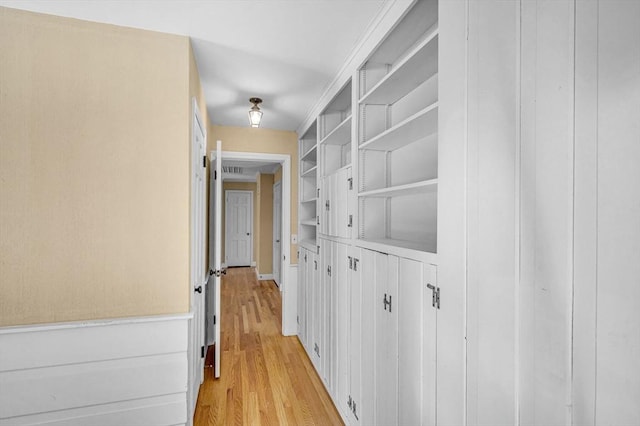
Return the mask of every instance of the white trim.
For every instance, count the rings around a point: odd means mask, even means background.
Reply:
[[[297,300],[295,296],[295,281],[297,278],[297,272],[291,276],[289,271],[290,267],[295,265],[291,265],[291,244],[286,242],[291,242],[291,189],[292,185],[291,180],[291,156],[287,154],[280,154],[249,152],[245,152],[223,151],[221,157],[226,160],[227,159],[249,161],[255,161],[280,163],[282,166],[282,204],[283,208],[282,215],[282,260],[280,289],[282,294],[282,331],[283,335],[291,335],[296,334],[297,328],[296,320],[297,310]],[[290,295],[287,287],[291,279],[292,283],[292,293]]]
[[[63,322],[57,323],[50,323],[34,325],[0,327],[0,337],[5,334],[50,331],[73,328],[99,327],[130,324],[187,320],[194,318],[192,313],[184,314],[137,317],[126,317],[111,319],[100,319],[84,321]],[[0,355],[4,352],[0,350]]]
[[[187,423],[188,354],[190,314],[84,321],[0,328],[0,425],[49,424],[161,424],[170,425]]]
[[[258,280],[274,280],[274,275],[272,274],[259,274],[256,270],[256,273]]]
[[[374,49],[383,39],[404,14],[415,2],[415,0],[395,0],[387,2],[365,31],[362,37],[349,55],[344,64],[333,80],[325,87],[322,94],[318,100],[306,115],[300,126],[297,129],[298,135],[303,135],[311,126],[313,122],[327,105],[344,86],[352,75],[366,60]]]

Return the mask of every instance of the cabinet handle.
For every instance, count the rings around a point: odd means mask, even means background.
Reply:
[[[388,312],[390,312],[391,314],[392,308],[391,310],[392,300],[392,296],[385,293],[384,296],[383,300],[383,304],[384,310],[387,310],[387,306],[389,307]],[[387,298],[388,295],[388,300]]]
[[[359,259],[355,258],[353,258],[353,270],[356,271],[358,270],[357,265],[358,265]]]
[[[427,284],[427,286],[431,291],[432,289],[432,306],[438,308],[436,309],[440,309],[440,291],[439,287],[437,287],[431,284]]]
[[[348,256],[349,262],[349,269],[353,269],[353,258],[350,256]]]

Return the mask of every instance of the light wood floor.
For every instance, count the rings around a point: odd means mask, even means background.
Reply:
[[[213,378],[213,368],[205,367],[205,379],[200,389],[194,420],[194,426],[222,425],[343,425],[340,417],[296,336],[285,337],[281,336],[281,303],[279,291],[273,281],[258,281],[252,268],[230,268],[223,280],[221,289],[222,305],[222,332],[221,377],[217,380]]]

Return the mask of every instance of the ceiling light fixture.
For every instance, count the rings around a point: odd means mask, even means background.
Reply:
[[[248,100],[253,103],[253,107],[249,110],[248,114],[249,118],[249,122],[251,126],[256,128],[260,126],[261,119],[262,115],[262,112],[258,106],[262,101],[262,99],[255,97],[253,97]]]

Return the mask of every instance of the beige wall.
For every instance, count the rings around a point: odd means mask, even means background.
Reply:
[[[222,205],[222,231],[221,235],[222,255],[222,262],[226,263],[225,254],[226,217],[226,202],[225,191],[230,190],[235,190],[252,191],[253,195],[252,201],[253,205],[253,221],[252,225],[253,229],[254,239],[252,255],[252,260],[256,261],[258,254],[258,244],[256,244],[256,237],[257,233],[256,230],[258,226],[257,213],[258,198],[257,195],[257,182],[223,182]]]
[[[279,167],[274,174],[274,183],[276,183],[282,180],[282,167]]]
[[[273,192],[274,174],[260,174],[257,183],[258,202],[257,221],[258,226],[256,234],[258,250],[257,265],[258,272],[261,274],[271,274],[273,271],[272,267],[273,247]]]
[[[208,151],[215,149],[216,140],[222,140],[222,151],[286,154],[291,156],[291,193],[290,202],[291,216],[290,233],[297,234],[297,220],[298,184],[297,180],[298,168],[297,145],[297,136],[295,132],[257,128],[210,125],[208,135]],[[291,244],[290,247],[292,259],[292,263],[298,263],[295,254],[297,250],[297,244]]]
[[[190,110],[189,103],[189,42],[187,38],[0,8],[0,326],[116,317],[188,312],[189,306],[189,147]]]

